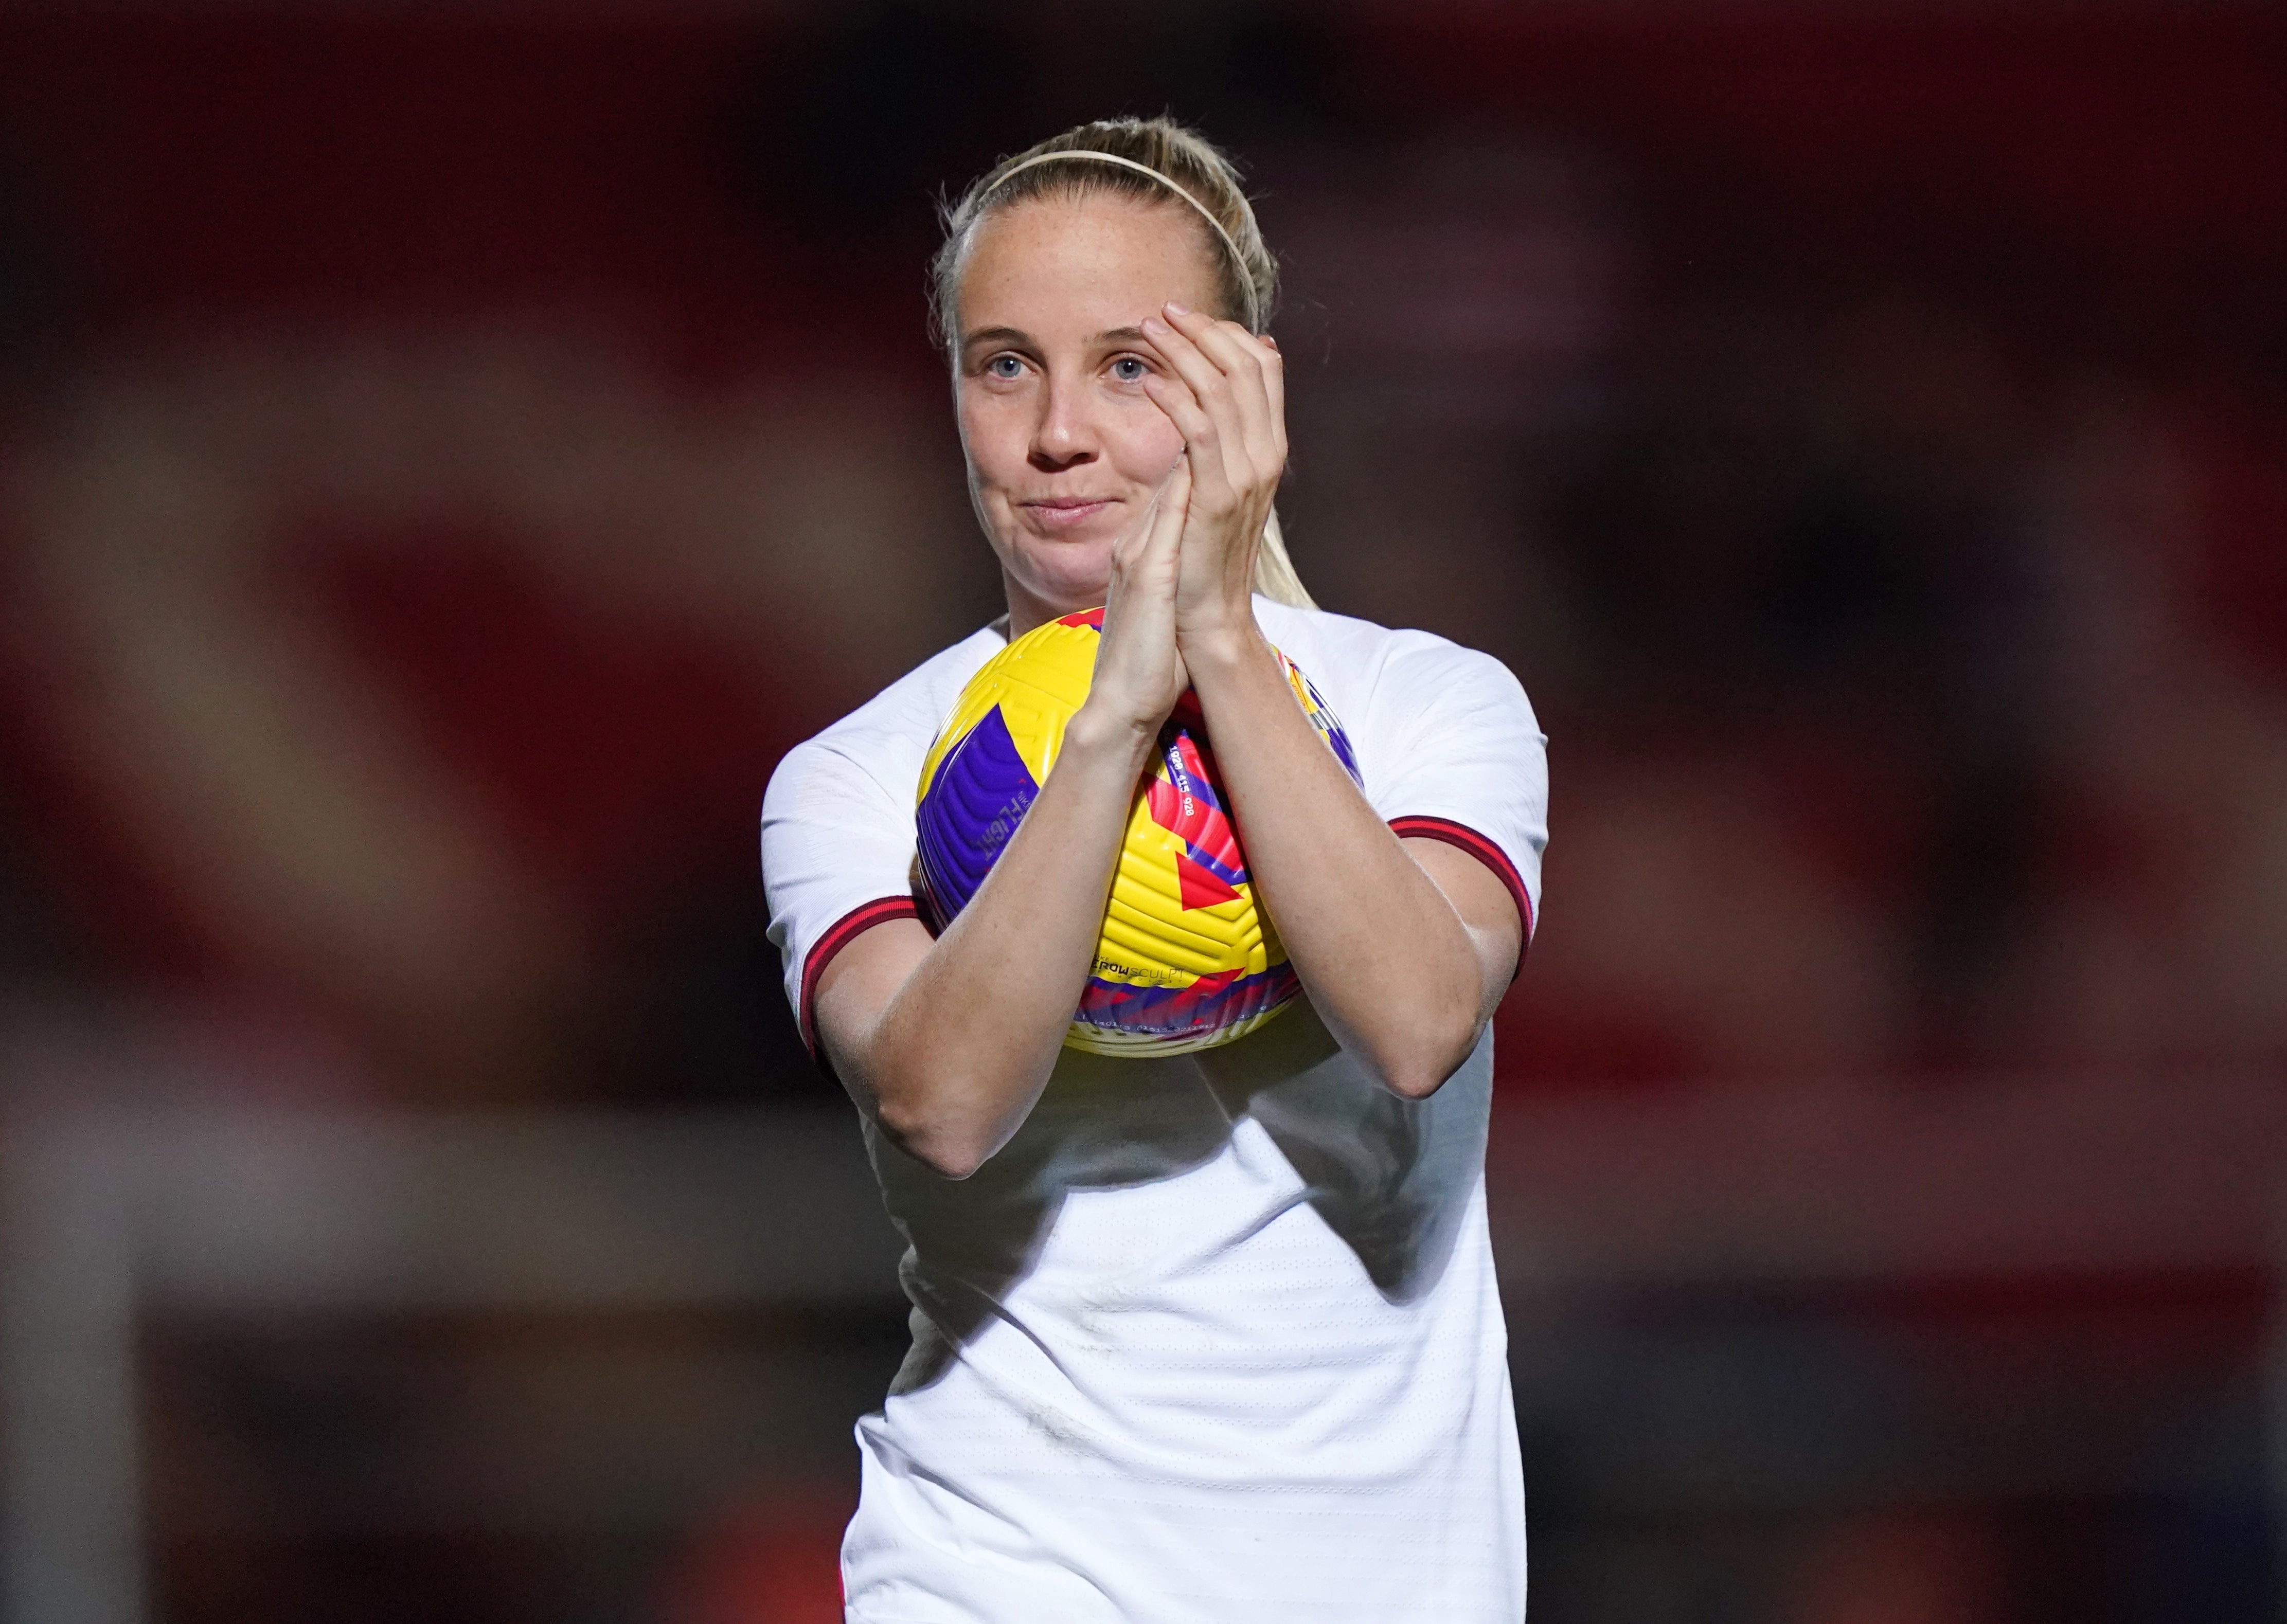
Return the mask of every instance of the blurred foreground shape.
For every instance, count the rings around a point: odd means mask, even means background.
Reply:
[[[617,1591],[744,1499],[778,1502],[767,1523],[828,1529],[847,1488],[846,1423],[875,1403],[898,1352],[897,1250],[851,1124],[835,1114],[414,1116],[177,1108],[20,1116],[8,1141],[4,1399],[8,1616],[131,1624],[154,1617],[147,1548],[195,1567],[202,1554],[408,1539],[503,1541],[583,1585]],[[2214,1078],[2162,1091],[2003,1080],[1951,1097],[1802,1087],[1520,1102],[1492,1147],[1496,1218],[1547,1565],[1577,1617],[1642,1616],[1634,1589],[1674,1562],[1656,1616],[1683,1616],[1721,1592],[1827,1594],[1855,1565],[1929,1540],[1972,1541],[1972,1577],[1915,1571],[1942,1596],[1965,1586],[1996,1617],[2061,1510],[2141,1530],[2152,1549],[2092,1565],[2088,1589],[2206,1583],[2255,1604],[2264,1554],[2170,1550],[2171,1518],[2261,1518],[2287,1366],[2264,1309],[2287,1237],[2287,1096],[2266,1083]],[[667,1570],[687,1605],[716,1607],[726,1572],[785,1569],[768,1536],[704,1541]],[[1730,1526],[1731,1559],[1672,1528],[1712,1515]],[[1967,1514],[2015,1506],[2030,1533]],[[797,1549],[830,1574],[830,1541]]]

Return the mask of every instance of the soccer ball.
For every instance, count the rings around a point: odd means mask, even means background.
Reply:
[[[1065,1045],[1098,1054],[1171,1056],[1231,1042],[1269,1021],[1296,997],[1300,985],[1270,921],[1255,904],[1242,849],[1227,813],[1195,695],[1187,690],[1159,735],[1154,765],[1138,784],[1094,963]],[[968,683],[925,760],[917,792],[918,860],[923,903],[941,930],[974,895],[1049,774],[1067,723],[1089,692],[1104,612],[1101,609],[1054,620],[1012,642]],[[1278,656],[1302,708],[1354,780],[1359,777],[1348,737],[1316,689],[1283,653]]]

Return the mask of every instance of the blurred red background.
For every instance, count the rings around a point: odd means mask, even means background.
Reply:
[[[1290,283],[1279,331],[1297,369],[1287,533],[1322,603],[1490,648],[1523,676],[1554,742],[1547,924],[1500,1021],[1500,1180],[1544,1618],[1845,1620],[2269,1619],[2280,1590],[2265,1423],[2287,1035],[2287,30],[2268,12],[2216,6],[1208,7],[1066,15],[912,4],[847,8],[131,8],[0,11],[0,1005],[21,1135],[61,1108],[753,1116],[847,1109],[802,1055],[779,997],[752,855],[758,796],[779,753],[996,611],[922,310],[933,193],[1076,118],[1172,107],[1246,159]],[[650,1313],[152,1314],[143,1325],[158,1617],[824,1618],[849,1464],[837,1429],[877,1395],[898,1335],[886,1275],[866,1307]],[[796,1413],[634,1507],[398,1516],[389,1497],[309,1521],[282,1510],[344,1462],[322,1440],[357,1416],[379,1459],[476,1377],[576,1357],[612,1397],[683,1386],[678,1358],[772,1374]],[[610,1446],[670,1464],[701,1409]],[[544,1477],[534,1418],[482,1435]]]

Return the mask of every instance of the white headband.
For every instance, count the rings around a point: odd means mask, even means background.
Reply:
[[[1231,233],[1195,196],[1158,169],[1135,160],[1110,153],[1083,148],[1042,153],[1014,164],[995,177],[979,196],[979,202],[1015,175],[1036,165],[1063,160],[1097,162],[1127,168],[1156,180],[1199,213],[1228,250],[1246,297],[1247,322],[1250,331],[1260,331],[1260,314],[1257,292],[1245,259]]]

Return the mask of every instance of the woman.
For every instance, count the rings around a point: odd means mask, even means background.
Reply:
[[[1281,358],[1263,329],[1276,272],[1230,164],[1198,137],[1164,120],[1087,124],[995,167],[951,210],[936,284],[974,506],[1002,570],[1009,618],[941,653],[786,759],[764,802],[763,863],[788,989],[806,1036],[858,1101],[889,1210],[906,1236],[914,1346],[882,1410],[859,1425],[865,1486],[843,1551],[849,1618],[869,1624],[1291,1620],[1515,1624],[1523,1610],[1522,1486],[1482,1190],[1492,1011],[1512,980],[1532,921],[1545,808],[1544,742],[1516,682],[1496,662],[1436,638],[1316,611],[1288,564],[1270,506],[1286,461]],[[1186,687],[1197,691],[1252,876],[1302,983],[1303,1002],[1239,1042],[1177,1059],[1098,1058],[1060,1046],[1090,967],[1121,832],[1159,727]],[[1092,606],[1107,606],[1093,685],[1032,808],[968,907],[933,939],[911,899],[916,782],[924,753],[966,681],[1012,636]],[[1319,740],[1281,675],[1274,643],[1314,680],[1352,740],[1363,791]]]

